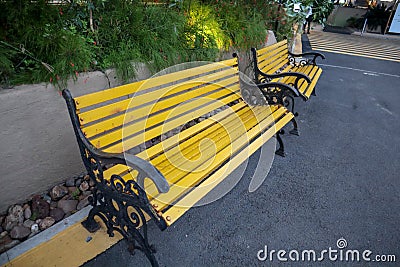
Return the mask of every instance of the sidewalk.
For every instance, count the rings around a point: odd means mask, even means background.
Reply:
[[[322,31],[338,33],[345,34],[349,34],[355,36],[361,36],[367,38],[383,39],[390,40],[400,41],[400,35],[393,34],[389,34],[381,35],[383,34],[364,32],[362,35],[361,33],[358,29],[345,27],[345,28],[326,26],[324,30],[322,26],[323,25],[313,23],[312,26],[312,31],[317,31],[321,32]]]

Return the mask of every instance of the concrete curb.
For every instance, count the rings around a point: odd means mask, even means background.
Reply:
[[[25,241],[11,249],[1,254],[0,255],[0,265],[2,266],[13,260],[19,256],[40,245],[41,244],[50,240],[59,233],[65,230],[71,226],[83,220],[88,214],[92,206],[87,206],[87,207],[66,218],[42,232],[39,233],[33,237]]]

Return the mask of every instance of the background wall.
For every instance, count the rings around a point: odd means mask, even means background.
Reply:
[[[64,99],[56,89],[45,84],[18,86],[12,89],[0,89],[0,179],[1,183],[0,196],[0,213],[4,212],[9,205],[24,201],[34,193],[39,193],[69,177],[80,174],[84,171],[77,144]],[[71,82],[68,87],[74,96],[85,94],[118,85],[112,72],[108,72],[109,81],[103,72],[93,72],[80,75],[76,83]],[[144,79],[150,75],[147,69],[142,66],[138,70],[138,79]]]

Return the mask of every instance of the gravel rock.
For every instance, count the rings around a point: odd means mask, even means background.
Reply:
[[[50,209],[53,209],[57,207],[58,202],[56,201],[51,201],[50,205]]]
[[[89,205],[89,197],[91,196],[88,196],[86,197],[79,202],[77,206],[77,210],[80,210],[85,207]]]
[[[26,226],[18,225],[13,228],[10,233],[10,237],[13,239],[16,239],[21,240],[26,238],[27,237],[28,237],[31,232],[30,228],[24,227]]]
[[[49,203],[41,198],[39,195],[35,195],[32,200],[32,214],[35,215],[36,218],[33,219],[40,218],[44,218],[48,216],[50,207]]]
[[[0,227],[0,233],[4,232],[3,231],[3,229],[1,225]]]
[[[58,208],[60,208],[66,213],[72,212],[73,211],[76,209],[78,202],[77,200],[60,200],[58,203]]]
[[[89,186],[91,187],[95,186],[95,182],[92,180],[89,181]]]
[[[36,223],[31,226],[31,230],[32,234],[35,234],[39,232],[39,225]]]
[[[83,181],[83,178],[80,178],[76,180],[75,184],[76,188],[77,186],[78,188]]]
[[[28,227],[26,228],[31,228],[32,225],[36,223],[35,222],[31,220],[27,219],[29,220],[24,221],[23,226]]]
[[[87,174],[86,174],[83,179],[86,181],[89,181],[90,180],[90,176]]]
[[[13,221],[13,219],[8,219],[8,217],[6,217],[6,219],[3,225],[4,229],[7,231],[9,231],[19,223],[17,221]]]
[[[24,210],[24,217],[25,219],[29,219],[32,215],[32,212],[30,206],[27,206]]]
[[[75,178],[73,177],[69,178],[68,178],[65,183],[65,186],[68,187],[73,187],[75,184]]]
[[[49,195],[45,194],[43,196],[43,200],[49,203],[50,203],[52,199]]]
[[[83,181],[79,187],[80,190],[83,191],[87,191],[89,188],[89,183],[86,181],[84,181],[84,183]]]
[[[8,243],[10,244],[5,245],[5,249],[8,250],[21,243],[19,240],[12,240],[12,242]]]
[[[55,209],[50,210],[50,217],[51,217],[57,222],[63,219],[65,214],[63,210],[64,209],[59,208],[55,208]]]
[[[19,224],[22,224],[24,220],[23,208],[19,205],[13,205],[15,206],[11,206],[8,211],[8,215],[5,219],[5,223],[4,221],[3,226],[7,232],[8,231],[9,231],[14,227]]]
[[[67,193],[68,195],[68,191],[67,187],[61,185],[57,185],[53,187],[50,192],[50,197],[51,195],[52,200],[58,200],[65,196]]]
[[[0,239],[3,238],[8,235],[8,232],[6,231],[4,231],[0,233]]]
[[[70,187],[68,187],[68,191],[70,195],[76,194],[79,193],[80,195],[80,192],[78,188],[74,186]]]
[[[42,230],[44,230],[50,227],[55,223],[55,219],[51,217],[47,217],[45,218],[40,222],[39,227]]]
[[[2,225],[4,221],[5,217],[6,216],[0,216],[0,225]]]
[[[13,241],[8,234],[0,238],[0,254],[7,250],[7,248],[6,248],[9,244],[13,242]]]

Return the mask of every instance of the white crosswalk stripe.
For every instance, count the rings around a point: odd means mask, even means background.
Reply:
[[[313,32],[307,36],[313,50],[314,50],[357,56],[400,62],[400,42],[391,40],[367,38],[360,36],[339,34],[324,32]]]

